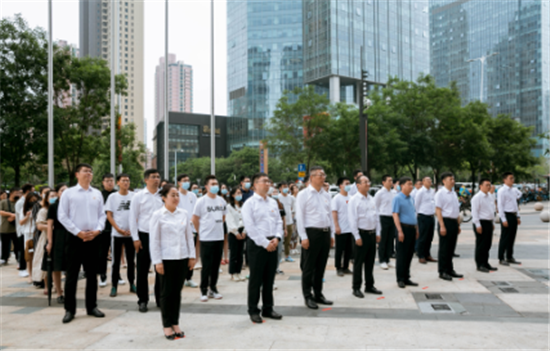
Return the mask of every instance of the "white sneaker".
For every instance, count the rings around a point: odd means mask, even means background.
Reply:
[[[273,284],[273,290],[277,290],[278,288],[276,284]]]
[[[28,277],[29,275],[28,271],[26,270],[20,270],[19,273],[19,277]]]
[[[184,284],[187,287],[193,288],[197,288],[198,286],[199,285],[192,280],[186,280]]]
[[[5,260],[0,259],[0,265],[1,265],[5,264]]]
[[[239,274],[238,273],[237,277],[239,280],[240,281],[245,281],[246,279],[246,278],[242,276]]]
[[[200,263],[196,263],[194,267],[194,270],[200,270],[202,268],[202,264],[199,262]]]
[[[206,295],[201,295],[200,300],[202,302],[207,302],[208,300],[208,296]]]
[[[126,283],[126,281],[122,279],[121,278],[118,282],[118,285],[125,285]]]
[[[393,262],[389,262],[388,265],[390,268],[395,268],[395,264]]]
[[[105,280],[100,279],[99,285],[100,287],[104,287],[107,286],[107,282],[106,278]]]
[[[238,276],[236,274],[232,274],[230,280],[233,281],[238,282],[239,280]]]
[[[219,272],[219,273],[223,273],[223,271],[220,267]]]
[[[388,264],[385,262],[384,262],[380,264],[380,267],[385,270],[389,269],[388,268]]]
[[[209,298],[218,299],[216,300],[222,299],[223,296],[220,293],[212,291],[213,290],[209,290],[208,294],[208,298]]]

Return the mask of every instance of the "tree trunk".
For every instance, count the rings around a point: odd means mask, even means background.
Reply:
[[[472,176],[471,181],[472,179],[472,197],[475,193],[475,188],[476,178],[475,180],[476,173],[476,169],[473,167],[471,167]]]
[[[18,163],[16,163],[13,167],[15,173],[14,180],[14,185],[19,187],[20,185],[20,181],[21,173],[20,164]]]

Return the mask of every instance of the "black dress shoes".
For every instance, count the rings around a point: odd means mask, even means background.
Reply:
[[[406,286],[404,281],[398,281],[398,287],[401,288],[405,288]]]
[[[406,280],[404,283],[406,284],[404,285],[411,286],[418,286],[419,284],[414,282],[410,280]]]
[[[314,298],[306,298],[305,303],[306,306],[311,309],[318,309],[318,307],[317,303],[312,299]]]
[[[97,318],[101,318],[105,317],[105,314],[102,312],[96,307],[92,311],[88,312],[89,317],[90,316],[93,316]]]
[[[373,286],[374,287],[366,288],[365,291],[366,293],[377,294],[375,295],[380,295],[383,293],[377,289]]]
[[[259,314],[254,314],[250,315],[250,318],[252,322],[257,324],[261,324],[263,323],[263,319],[261,318]]]
[[[184,338],[185,336],[184,331],[179,332],[181,333],[176,333],[172,334],[175,335],[176,338]]]
[[[504,260],[500,260],[499,263],[501,265],[505,266],[509,266],[509,263],[508,262]]]
[[[139,303],[139,311],[143,313],[146,313],[148,311],[147,304],[148,303]]]
[[[507,259],[507,262],[510,264],[521,264],[521,262],[519,261],[517,261],[513,258],[509,259]]]
[[[346,269],[344,269],[343,272],[344,274],[349,275],[353,274],[353,272],[348,268]]]
[[[176,334],[174,333],[175,334],[167,335],[165,333],[165,338],[172,341],[176,339]]]
[[[62,323],[66,323],[65,324],[70,322],[74,319],[75,315],[72,313],[67,311],[62,321],[64,322]]]
[[[463,278],[463,275],[461,274],[459,274],[454,271],[453,271],[449,273],[450,276],[454,278]]]
[[[323,296],[322,295],[316,298],[315,297],[315,302],[319,304],[329,305],[333,305],[333,302],[329,300],[328,300]]]
[[[437,260],[430,256],[426,258],[426,261],[431,262],[437,262]]]
[[[491,271],[497,271],[498,269],[499,268],[495,267],[488,265],[487,268]]]
[[[343,270],[337,270],[337,276],[342,277],[344,276],[344,274]]]
[[[276,320],[281,320],[283,316],[280,314],[272,310],[273,311],[267,312],[262,312],[262,316],[265,318],[268,318]]]
[[[364,294],[358,289],[354,289],[352,294],[357,297],[360,298],[364,298]]]
[[[444,280],[451,281],[452,281],[452,277],[449,274],[445,273],[441,273],[439,276],[439,278]]]
[[[480,267],[478,267],[477,270],[478,271],[485,273],[489,273],[490,272],[489,268],[482,266]]]

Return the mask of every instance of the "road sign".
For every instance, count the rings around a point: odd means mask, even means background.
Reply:
[[[306,175],[306,165],[304,164],[299,164],[298,167],[298,178],[303,181]]]

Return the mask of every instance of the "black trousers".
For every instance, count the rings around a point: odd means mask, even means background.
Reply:
[[[126,260],[127,264],[127,277],[129,285],[133,285],[135,280],[135,249],[133,243],[132,237],[119,238],[121,237],[113,237],[113,246],[111,274],[112,282],[112,286],[117,289],[118,282],[121,278],[120,273],[120,265],[122,253],[122,247],[124,247]]]
[[[107,259],[109,251],[111,244],[111,231],[102,231],[102,233],[96,238],[99,242],[99,254],[98,271],[97,273],[104,277],[107,273]]]
[[[18,245],[17,246],[18,258],[19,266],[19,270],[26,270],[27,268],[27,263],[25,259],[25,239],[24,235],[22,235],[17,238]]]
[[[260,310],[258,307],[260,296],[260,290],[262,297],[262,308],[263,312],[271,312],[274,304],[273,291],[273,287],[278,259],[278,251],[268,252],[264,247],[256,245],[253,240],[247,238],[247,248],[249,260],[249,266],[250,272],[248,286],[248,312],[250,315],[255,314],[259,314]]]
[[[307,250],[303,249],[303,258],[302,289],[304,298],[309,298],[313,297],[312,292],[312,288],[314,296],[318,298],[322,296],[323,280],[324,274],[328,259],[330,250],[331,237],[330,228],[327,232],[316,228],[306,228],[306,232],[309,242],[309,247]]]
[[[188,259],[182,259],[180,260],[163,260],[164,275],[159,275],[159,281],[161,289],[160,296],[160,305],[163,327],[168,328],[174,325],[178,325],[181,305],[181,294],[188,269]]]
[[[359,234],[362,240],[362,246],[355,245],[355,252],[353,266],[353,281],[352,286],[353,290],[358,290],[361,288],[362,280],[362,272],[364,268],[365,286],[366,288],[370,288],[374,286],[373,270],[376,253],[376,231],[369,231],[359,230]]]
[[[419,237],[417,245],[417,253],[419,258],[426,258],[431,257],[430,251],[434,234],[435,224],[435,217],[421,214],[418,214],[417,218],[418,222],[419,230]]]
[[[475,259],[477,268],[484,267],[489,267],[489,252],[491,248],[492,244],[493,230],[493,222],[489,220],[480,220],[482,230],[482,234],[477,233],[475,225],[473,225],[474,232],[476,237],[475,255]]]
[[[2,244],[2,248],[1,259],[7,262],[10,256],[11,248],[13,243],[16,260],[18,260],[20,252],[19,249],[19,242],[16,233],[1,233],[0,235]]]
[[[138,304],[143,303],[149,303],[149,285],[148,276],[151,265],[151,261],[149,245],[149,234],[144,232],[138,232],[142,247],[137,254],[137,273],[136,288],[138,299]],[[160,304],[160,291],[159,276],[155,271],[155,286],[154,284],[155,300],[158,307]]]
[[[64,304],[65,310],[74,314],[76,313],[76,292],[79,273],[82,266],[86,275],[85,304],[87,312],[90,313],[93,309],[97,307],[97,292],[98,288],[97,275],[97,270],[99,255],[99,242],[98,237],[91,241],[86,242],[74,235],[69,234],[68,239],[68,253],[67,268],[65,284],[65,300]]]
[[[186,280],[188,281],[192,279],[194,270],[192,269],[191,269],[187,271],[187,273]],[[194,243],[195,248],[196,248],[197,238],[197,233],[193,233],[193,237]]]
[[[335,236],[335,268],[338,270],[344,269],[344,270],[349,268],[349,262],[351,257],[353,244],[353,235],[350,233],[342,233]],[[341,261],[343,256],[343,262]]]
[[[200,253],[202,263],[200,288],[203,295],[206,295],[209,287],[212,291],[217,292],[217,283],[219,274],[219,270],[223,252],[224,240],[219,241],[200,241],[201,248]]]
[[[402,229],[404,236],[403,242],[400,242],[397,237],[396,256],[396,274],[397,282],[405,282],[410,280],[410,267],[414,252],[416,237],[416,228],[401,223]]]
[[[453,261],[453,257],[456,247],[458,235],[458,221],[454,219],[447,218],[443,218],[446,231],[446,235],[441,237],[440,231],[440,227],[438,223],[439,244],[438,265],[438,270],[440,274],[446,273],[450,273],[454,271]]]
[[[518,225],[517,215],[514,213],[505,213],[506,219],[509,227],[504,227],[501,219],[501,235],[499,243],[498,255],[499,260],[509,259],[513,259],[513,248],[517,233]]]
[[[237,239],[236,236],[231,233],[228,233],[228,241],[230,253],[229,262],[229,274],[240,274],[242,269],[243,261],[244,258],[243,253],[244,246],[246,239],[242,240]],[[239,228],[239,234],[243,232],[243,228]]]
[[[394,248],[393,244],[395,239],[395,234],[396,230],[394,221],[392,216],[380,216],[381,232],[381,237],[380,242],[378,247],[379,255],[379,263],[389,263]]]

